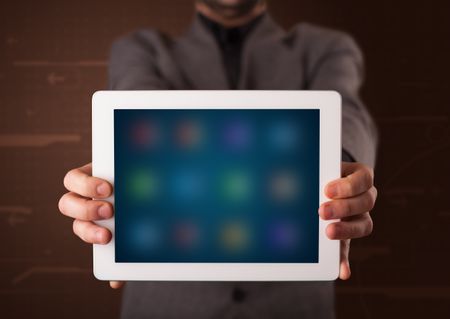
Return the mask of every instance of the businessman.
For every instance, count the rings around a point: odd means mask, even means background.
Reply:
[[[274,22],[267,11],[267,3],[262,0],[197,0],[195,4],[196,14],[191,28],[181,37],[171,38],[153,29],[140,30],[116,41],[112,46],[109,65],[109,88],[113,90],[243,89],[256,90],[336,90],[343,96],[343,147],[342,178],[329,183],[323,191],[331,199],[317,209],[321,219],[341,219],[327,226],[326,233],[329,239],[341,241],[340,279],[349,279],[351,273],[349,259],[350,240],[369,235],[373,228],[370,212],[376,201],[377,191],[373,184],[373,169],[375,161],[377,138],[375,126],[358,94],[363,78],[363,61],[361,52],[351,37],[343,33],[304,23],[299,24],[287,32]],[[122,318],[334,318],[334,294],[333,283],[299,282],[247,283],[237,282],[130,282],[125,285],[122,310]],[[62,213],[74,219],[73,232],[87,243],[106,244],[112,237],[108,230],[96,225],[92,221],[113,217],[112,205],[104,201],[91,199],[107,198],[113,191],[112,186],[105,181],[91,176],[91,164],[68,171],[63,183],[69,191],[60,199],[59,208]],[[119,288],[124,283],[110,282],[113,288]]]

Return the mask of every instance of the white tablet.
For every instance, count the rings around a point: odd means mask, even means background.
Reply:
[[[331,91],[99,91],[94,94],[92,118],[93,126],[93,175],[109,181],[114,187],[114,195],[108,199],[114,206],[115,213],[112,219],[97,222],[111,231],[114,236],[108,245],[94,245],[94,275],[102,280],[287,281],[314,280],[335,280],[339,271],[339,241],[329,240],[324,232],[328,222],[319,219],[318,206],[326,200],[323,190],[326,183],[340,177],[341,145],[341,99],[338,93]]]

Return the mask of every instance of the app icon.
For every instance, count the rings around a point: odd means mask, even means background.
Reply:
[[[232,150],[243,150],[247,149],[252,141],[252,132],[251,127],[249,123],[241,119],[233,119],[226,123],[224,127],[223,136],[226,147],[227,146]]]
[[[192,201],[197,200],[204,198],[206,190],[206,185],[204,176],[199,172],[195,170],[189,169],[184,169],[173,172],[172,183],[172,188],[174,196],[174,200],[188,201]]]
[[[161,137],[161,133],[159,128],[157,124],[153,121],[149,120],[139,120],[132,124],[131,129],[131,136],[132,144],[139,148],[147,149],[156,146],[159,142]]]
[[[143,201],[153,200],[158,194],[160,190],[160,184],[158,179],[155,173],[150,169],[138,169],[131,172],[127,179],[127,190],[129,194],[134,200]]]
[[[176,246],[184,251],[190,251],[194,249],[198,245],[199,241],[199,231],[198,227],[194,222],[190,221],[179,221],[174,225],[174,229],[173,238]]]
[[[223,248],[227,251],[232,253],[236,253],[241,252],[247,249],[249,245],[250,238],[249,237],[249,231],[247,225],[240,221],[230,221],[232,222],[227,222],[223,225],[220,231],[220,241]]]
[[[175,139],[178,146],[183,149],[193,149],[201,145],[203,137],[203,134],[201,126],[199,123],[193,120],[181,120],[177,125],[175,131]]]
[[[269,130],[269,140],[272,148],[278,151],[290,151],[295,149],[298,145],[299,140],[298,131],[298,127],[293,122],[289,121],[280,121],[273,124]]]
[[[294,253],[298,247],[299,243],[299,230],[297,226],[292,221],[284,220],[279,220],[273,222],[268,225],[268,239],[269,247],[273,250],[284,253]]]
[[[132,223],[131,221],[127,231],[127,237],[129,237],[133,248],[132,249],[139,253],[152,252],[156,251],[162,247],[163,243],[163,231],[160,224],[152,219],[146,218],[137,218]]]
[[[224,198],[231,201],[236,202],[241,202],[249,199],[251,192],[252,184],[251,186],[251,181],[248,175],[242,171],[237,170],[233,171],[229,171],[224,174],[222,182],[222,187]]]
[[[298,195],[298,182],[296,176],[292,172],[288,171],[280,171],[273,174],[271,178],[269,183],[270,193],[273,200],[283,202],[291,201],[296,199]]]

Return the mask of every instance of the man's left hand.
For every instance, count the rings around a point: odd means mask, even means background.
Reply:
[[[351,274],[349,260],[350,239],[368,236],[372,232],[373,224],[370,213],[375,204],[377,195],[377,191],[373,184],[374,174],[372,169],[360,163],[356,163],[342,162],[342,178],[338,179],[327,184],[325,188],[325,195],[332,200],[322,204],[319,208],[319,214],[322,219],[327,220],[341,219],[330,224],[326,227],[326,234],[330,239],[341,240],[341,244],[340,279],[345,280],[349,279]]]

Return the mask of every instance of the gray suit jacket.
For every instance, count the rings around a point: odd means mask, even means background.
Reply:
[[[273,22],[269,15],[265,15],[247,37],[243,48],[241,71],[238,88],[254,90],[337,90],[343,96],[343,147],[355,160],[374,166],[377,140],[375,125],[359,97],[358,92],[363,79],[363,56],[351,37],[343,33],[302,23],[294,27],[290,32],[286,32]],[[139,283],[128,283],[125,289],[122,316],[126,318],[198,318],[333,318],[334,292],[332,283],[229,283],[143,282]],[[183,36],[173,39],[153,29],[141,30],[118,40],[112,46],[109,68],[109,88],[115,90],[143,90],[158,89],[163,90],[230,89],[222,63],[220,50],[213,36],[197,17],[190,30]]]

